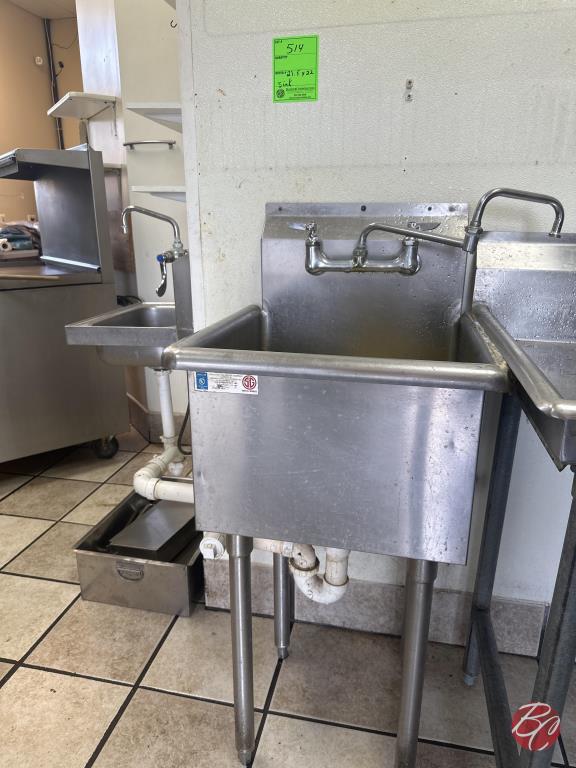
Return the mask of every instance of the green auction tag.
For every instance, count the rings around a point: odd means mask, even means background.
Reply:
[[[318,35],[280,38],[273,39],[273,102],[291,102],[317,100],[318,96]]]

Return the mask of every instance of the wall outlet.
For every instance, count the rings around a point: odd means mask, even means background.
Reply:
[[[4,213],[0,213],[0,224],[5,223],[6,221],[6,214]]]
[[[27,214],[26,217],[26,221],[30,222],[31,223],[35,223],[37,220],[37,218],[35,214]]]

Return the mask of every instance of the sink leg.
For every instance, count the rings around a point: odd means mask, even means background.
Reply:
[[[402,678],[400,708],[396,749],[395,768],[415,768],[424,676],[425,661],[433,593],[433,587],[437,572],[437,563],[423,560],[409,560],[406,579],[404,631],[402,653]]]
[[[490,482],[481,544],[472,603],[472,617],[477,609],[489,610],[491,601],[507,503],[510,480],[514,458],[521,408],[518,398],[514,396],[504,396],[502,401]],[[480,662],[476,634],[471,625],[465,654],[464,667],[464,682],[468,685],[474,685],[480,671]]]
[[[274,593],[274,626],[275,642],[279,659],[285,659],[289,654],[290,632],[291,627],[293,598],[292,580],[289,569],[289,562],[287,558],[278,553],[274,553],[273,558]]]
[[[251,586],[250,558],[252,550],[252,538],[229,534],[227,538],[227,547],[229,555],[230,602],[231,616],[235,725],[236,745],[240,762],[244,765],[250,764],[253,754],[255,742],[254,716],[253,669],[252,636]]]
[[[544,634],[536,678],[531,701],[546,702],[562,716],[564,709],[573,673],[576,650],[576,478],[574,478],[572,490],[572,502],[568,521],[548,619]],[[520,761],[522,768],[549,768],[553,757],[554,748],[540,751],[521,750]],[[571,470],[576,473],[576,466],[572,465]]]

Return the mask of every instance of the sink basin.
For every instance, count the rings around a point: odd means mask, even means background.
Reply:
[[[66,336],[68,344],[96,346],[102,360],[109,364],[160,367],[163,349],[177,340],[174,303],[142,303],[123,308],[66,326]]]
[[[313,217],[325,244],[333,253],[349,253],[363,224],[360,206],[269,205],[262,247],[262,306],[251,305],[166,349],[163,366],[189,372],[196,515],[200,529],[456,563],[466,562],[481,420],[486,393],[508,390],[507,368],[474,317],[459,317],[466,268],[465,257],[446,246],[429,244],[420,248],[421,270],[415,275],[340,273],[312,275],[305,270],[305,251],[301,223]],[[458,235],[466,220],[464,205],[379,205],[365,215],[404,226],[411,222],[446,235]],[[376,237],[369,246],[378,254],[397,251],[397,245]]]

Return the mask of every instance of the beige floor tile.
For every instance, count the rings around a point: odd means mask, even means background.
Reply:
[[[78,582],[78,577],[74,547],[83,535],[89,530],[89,526],[80,525],[73,523],[57,523],[55,526],[12,562],[7,570],[14,573]],[[40,521],[27,520],[27,522],[44,523]],[[0,527],[4,518],[0,517]],[[22,522],[24,518],[12,518],[18,519]]]
[[[181,768],[188,766],[195,768],[235,768],[239,767],[234,742],[234,715],[231,707],[188,699],[166,694],[144,690],[139,690],[130,704],[96,762],[95,768]]]
[[[19,490],[0,502],[0,514],[9,514],[40,518],[51,520],[59,520],[68,512],[97,488],[98,484],[79,481],[56,479],[45,477],[37,477]]]
[[[148,462],[152,457],[149,453],[143,452],[131,460],[110,478],[110,482],[119,484],[132,486],[134,473]],[[184,475],[188,475],[192,468],[190,458],[186,458],[184,462]]]
[[[31,475],[35,475],[40,473],[47,469],[71,452],[71,448],[65,448],[25,457],[0,464],[0,472],[5,473],[11,473]]]
[[[17,660],[23,656],[42,634],[79,593],[77,586],[0,574],[0,614],[2,618],[0,625],[0,657]]]
[[[160,443],[149,443],[143,451],[149,453],[157,454],[161,453],[163,449],[163,445]],[[190,445],[183,445],[183,449],[188,452],[190,451]]]
[[[30,663],[61,670],[130,683],[135,681],[171,621],[172,617],[162,614],[92,602],[78,601],[54,628],[28,659]]]
[[[0,768],[83,768],[128,693],[128,688],[94,681],[35,670],[20,668],[6,683],[0,691],[0,721],[2,725],[2,742],[0,752]]]
[[[13,666],[13,665],[8,663],[2,662],[0,662],[0,682],[7,673]]]
[[[66,522],[74,522],[93,526],[98,523],[132,491],[124,486],[107,483],[97,490],[65,517]]]
[[[166,690],[188,693],[222,701],[233,701],[231,664],[230,616],[226,613],[210,611],[198,606],[190,618],[179,618],[144,679],[145,685]],[[255,706],[263,707],[277,661],[273,633],[273,621],[255,617],[253,625]]]
[[[420,731],[421,737],[460,745],[492,750],[492,743],[482,681],[478,680],[475,686],[469,687],[464,684],[461,671],[464,651],[459,647],[430,643],[428,649]],[[532,658],[501,654],[500,659],[505,678],[511,708],[514,712],[519,706],[531,701],[532,689],[536,671],[536,662]]]
[[[397,727],[401,667],[399,639],[318,626],[297,624],[292,632],[291,655],[283,664],[272,703],[272,710],[303,715],[329,721],[395,732]],[[492,750],[492,745],[482,682],[469,689],[462,681],[463,648],[430,643],[428,649],[420,732],[422,738],[481,749]],[[501,655],[511,705],[513,709],[530,700],[536,667],[533,658]]]
[[[95,457],[93,451],[87,447],[83,447],[76,450],[71,454],[46,471],[44,475],[51,477],[99,482],[104,482],[134,456],[133,452],[120,451],[113,457],[109,459],[99,459]]]
[[[149,445],[148,441],[132,426],[129,431],[117,436],[120,450],[132,452],[138,452],[140,451]]]
[[[0,517],[0,567],[7,563],[53,524],[49,521],[23,518],[5,515]]]
[[[0,499],[2,499],[30,480],[32,476],[6,474],[0,473]]]
[[[373,728],[386,731],[395,731],[398,717],[398,695],[400,679],[400,639],[352,631],[296,623],[292,633],[290,655],[282,666],[272,703],[272,709],[347,724]]]
[[[300,768],[304,765],[312,765],[316,768],[394,768],[395,739],[389,737],[327,725],[302,721],[270,715],[266,722],[254,764],[254,768]],[[494,762],[492,757],[420,743],[418,750],[417,768],[494,768]]]
[[[144,450],[144,452],[149,453],[158,454],[162,452],[163,448],[163,447],[162,443],[149,443]]]

